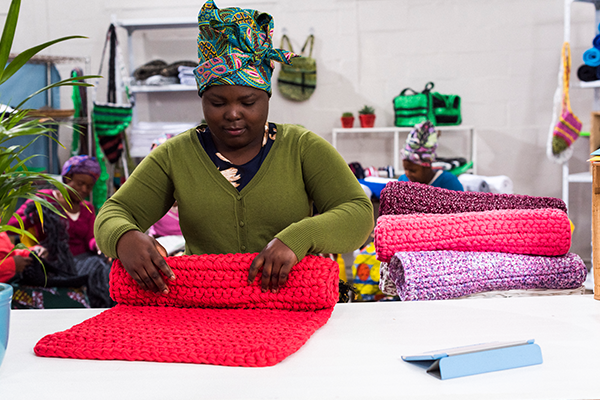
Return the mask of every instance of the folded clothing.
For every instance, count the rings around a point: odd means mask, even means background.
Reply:
[[[578,68],[577,72],[577,76],[580,81],[585,82],[589,82],[594,81],[599,79],[597,75],[598,67],[594,67],[584,64],[583,64]]]
[[[511,210],[495,210],[483,212],[473,212],[454,214],[432,214],[386,215],[380,216],[377,221],[374,240],[378,259],[383,262],[388,262],[394,254],[400,251],[420,251],[443,250],[472,251],[493,251],[509,253],[554,256],[566,254],[570,247],[571,239],[570,222],[565,212],[555,209],[541,209],[525,210],[513,209]]]
[[[394,282],[401,300],[441,300],[455,298],[476,293],[501,290],[526,289],[572,289],[582,286],[587,274],[586,266],[578,255],[571,253],[557,257],[545,257],[492,252],[428,251],[426,252],[399,252],[394,255],[387,267],[390,279]]]
[[[567,212],[566,204],[561,199],[550,197],[540,197],[512,194],[503,194],[472,192],[462,192],[439,188],[415,182],[407,182],[393,181],[386,184],[385,188],[381,191],[379,215],[429,213],[444,214],[509,209],[532,209],[553,208]]]
[[[260,272],[251,286],[247,282],[247,275],[250,265],[256,254],[228,254],[172,257],[165,259],[178,278],[169,283],[170,292],[166,295],[143,291],[126,272],[118,260],[113,265],[111,273],[111,295],[118,305],[65,331],[44,336],[33,349],[38,356],[87,359],[175,362],[255,367],[275,365],[299,349],[315,331],[327,322],[338,299],[338,283],[339,266],[333,261],[325,257],[307,256],[291,269],[288,281],[277,293],[262,293],[260,288],[261,276]]]

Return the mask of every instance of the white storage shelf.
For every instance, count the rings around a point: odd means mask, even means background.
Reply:
[[[130,152],[133,157],[144,157],[150,152],[150,148],[153,141],[165,133],[179,133],[193,126],[193,123],[165,122],[155,122],[139,121],[136,107],[134,107],[133,119],[130,134]],[[134,71],[137,65],[133,53],[133,33],[137,31],[150,30],[176,29],[189,28],[198,29],[197,21],[188,19],[131,19],[117,21],[115,25],[122,28],[127,31],[128,47],[128,59],[130,71]],[[169,84],[171,85],[133,85],[129,88],[132,95],[135,99],[136,94],[171,93],[193,92],[198,90],[195,85]],[[135,102],[142,100],[138,97]]]
[[[393,134],[393,163],[394,171],[401,171],[400,164],[400,150],[404,143],[400,138],[400,134],[408,134],[414,128],[408,127],[375,127],[371,128],[334,128],[332,131],[332,146],[337,149],[338,136],[347,133],[369,133]],[[469,160],[473,162],[473,172],[475,173],[477,165],[476,160],[476,139],[475,130],[473,126],[460,125],[456,126],[437,126],[436,130],[442,133],[468,133],[470,142],[469,149]]]

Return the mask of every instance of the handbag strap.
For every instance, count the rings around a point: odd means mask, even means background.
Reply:
[[[293,53],[294,52],[293,49],[291,42],[289,38],[286,34],[283,34],[281,40],[280,48],[284,50],[288,50]],[[287,41],[287,48],[286,48],[284,42]]]
[[[309,52],[308,57],[312,57],[312,54],[314,42],[314,35],[312,34],[310,34],[307,38],[301,50],[301,55],[304,56],[305,49],[309,42],[310,42],[310,48]]]
[[[426,94],[430,92],[433,88],[434,87],[434,83],[432,82],[427,82],[425,86],[423,91],[421,92],[425,94]]]
[[[411,88],[406,88],[402,90],[399,95],[401,96],[410,95],[414,95],[419,94],[419,93],[415,91]],[[405,94],[409,91],[413,92],[411,93],[413,94]]]
[[[563,108],[565,108],[571,113],[572,113],[570,104],[569,93],[570,68],[571,62],[571,57],[570,46],[569,42],[564,42],[562,49],[563,71]]]

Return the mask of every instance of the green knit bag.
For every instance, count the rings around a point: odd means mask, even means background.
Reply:
[[[299,57],[296,57],[291,60],[291,65],[282,64],[280,72],[277,79],[279,91],[285,98],[296,101],[304,101],[310,98],[316,88],[316,61],[312,56],[312,52],[314,41],[314,35],[309,35],[303,46]],[[291,43],[287,35],[283,35],[280,48],[285,49],[283,41],[287,41],[287,49],[293,53],[293,49]],[[305,49],[310,42],[310,48],[308,56],[304,56]]]

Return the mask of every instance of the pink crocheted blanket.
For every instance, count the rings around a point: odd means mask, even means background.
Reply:
[[[111,295],[118,305],[65,331],[47,335],[36,344],[34,350],[37,356],[89,359],[196,363],[235,366],[259,367],[275,365],[298,350],[316,330],[327,322],[338,299],[338,283],[339,265],[330,259],[308,255],[292,269],[287,284],[276,293],[262,293],[260,287],[261,273],[252,285],[247,284],[247,275],[250,265],[256,254],[227,254],[171,257],[166,260],[178,278],[169,284],[170,293],[166,295],[143,291],[116,260],[111,271]]]
[[[394,254],[400,251],[420,251],[443,250],[472,251],[491,251],[508,253],[552,256],[563,255],[568,252],[571,242],[570,222],[565,212],[557,209],[515,209],[453,214],[430,214],[386,215],[378,217],[374,239],[378,260],[388,262]]]
[[[455,298],[471,294],[496,290],[529,289],[568,289],[580,287],[586,279],[587,268],[579,256],[572,253],[556,257],[548,257],[492,252],[426,251],[424,252],[399,252],[395,254],[388,266],[389,278],[395,283],[400,300],[439,300]]]
[[[446,214],[468,212],[479,212],[504,209],[529,209],[554,208],[567,212],[566,205],[561,199],[550,197],[540,197],[512,194],[498,194],[474,192],[463,192],[445,189],[414,182],[407,182],[394,181],[387,183],[380,196],[379,215],[427,213]]]

